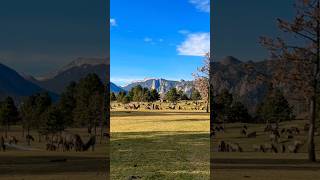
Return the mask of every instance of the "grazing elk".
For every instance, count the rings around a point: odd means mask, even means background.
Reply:
[[[299,141],[295,141],[294,144],[290,145],[288,145],[288,151],[291,153],[298,153],[298,152],[300,148],[303,144],[303,143]]]
[[[14,136],[9,136],[9,142],[7,143],[11,144],[15,144],[15,146],[18,142],[17,138]]]
[[[278,130],[273,130],[269,136],[270,140],[274,143],[278,143],[278,139],[280,138],[280,134]]]
[[[241,146],[237,143],[231,143],[230,146],[231,151],[234,152],[243,152],[243,150]]]
[[[269,124],[268,123],[264,129],[264,132],[267,132],[272,130],[272,126]]]
[[[140,105],[137,105],[137,107],[134,103],[133,106],[134,110],[136,110],[140,109]]]
[[[210,128],[210,137],[215,136],[215,129],[214,128]]]
[[[91,136],[89,140],[86,144],[83,144],[83,151],[87,151],[90,147],[92,147],[92,151],[94,151],[95,146],[96,142],[96,136]]]
[[[227,152],[226,143],[223,141],[221,141],[219,145],[218,151],[221,152]]]
[[[307,122],[304,126],[304,131],[307,132],[309,131],[309,128],[310,126]]]
[[[269,135],[270,141],[274,143],[276,142],[277,144],[278,140],[278,139],[276,135],[272,133],[272,134]]]
[[[73,146],[73,143],[71,142],[64,141],[63,144],[63,151],[68,151],[72,150]]]
[[[284,144],[281,144],[280,146],[280,150],[283,154],[284,152],[285,154],[286,148]]]
[[[74,137],[74,147],[76,152],[81,151],[83,151],[83,144],[84,144],[80,136],[81,135],[75,134]]]
[[[221,126],[216,126],[215,129],[217,132],[224,131],[224,128]]]
[[[56,151],[57,150],[57,146],[51,143],[47,143],[46,146],[46,150],[49,151]]]
[[[246,136],[247,134],[247,133],[245,129],[242,129],[240,133],[241,135]]]
[[[278,151],[277,147],[273,144],[271,146],[271,151],[274,153],[278,153]]]
[[[272,142],[272,144],[266,143],[264,144],[265,152],[269,152],[278,153],[278,149],[276,147]]]
[[[255,130],[254,132],[248,134],[247,137],[250,138],[256,138],[257,134]]]
[[[300,130],[296,127],[292,127],[290,128],[292,132],[292,133],[297,134],[295,135],[300,134]]]
[[[5,141],[3,136],[1,136],[0,141],[0,147],[3,152],[5,152],[6,148]]]
[[[59,139],[57,145],[58,150],[59,148],[63,149],[64,145],[64,140],[62,136],[59,136]]]
[[[29,146],[32,140],[33,143],[35,139],[34,138],[34,137],[28,134],[27,136],[26,134],[26,140],[28,144]]]
[[[253,148],[255,152],[265,152],[265,149],[263,145],[253,145]]]
[[[67,134],[63,139],[63,151],[69,151],[73,149],[75,145],[75,136],[72,134]]]

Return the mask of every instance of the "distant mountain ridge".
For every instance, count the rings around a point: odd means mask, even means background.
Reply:
[[[44,88],[60,94],[71,81],[78,81],[85,76],[90,73],[95,73],[99,76],[101,80],[105,80],[109,74],[107,72],[108,65],[106,59],[98,58],[78,58],[60,69],[44,76],[39,78],[35,78],[31,76],[25,76],[27,79]],[[155,89],[162,94],[166,93],[169,90],[174,87],[190,95],[193,87],[193,82],[181,80],[182,81],[174,81],[163,79],[150,78],[130,83],[123,87],[119,86],[112,82],[110,82],[110,88],[111,92],[118,93],[122,91],[129,91],[133,87],[137,85],[141,85],[142,87],[146,87],[150,89]]]
[[[126,91],[126,90],[112,82],[110,82],[110,91],[116,93],[117,95],[117,93]]]
[[[51,93],[56,100],[59,94],[61,94],[69,83],[73,81],[78,82],[82,78],[91,73],[96,73],[102,81],[105,81],[109,76],[108,70],[109,66],[107,59],[103,58],[78,58],[65,66],[58,70],[41,77],[34,77],[30,75],[22,73],[19,73],[12,69],[0,63],[0,98],[7,96],[11,96],[19,98],[23,96],[29,96],[37,92],[47,91]],[[110,83],[111,90],[116,92],[125,91],[121,88],[113,83]]]
[[[170,90],[170,89],[175,88],[178,90],[181,90],[188,95],[190,95],[193,87],[194,87],[193,82],[194,81],[190,81],[180,80],[181,81],[168,80],[161,78],[150,78],[148,79],[142,80],[133,82],[123,87],[124,90],[128,91],[132,89],[134,87],[138,85],[140,85],[144,88],[152,89],[156,89],[160,94],[164,94]]]
[[[50,90],[59,94],[63,91],[68,84],[73,81],[78,82],[82,78],[91,73],[96,73],[103,82],[108,78],[109,74],[107,72],[109,64],[106,58],[77,58],[77,59],[57,70],[44,76],[36,78],[28,75],[23,75],[26,79],[40,86],[45,89]],[[121,91],[125,91],[123,88],[111,82],[110,83],[110,88],[112,92],[118,93]]]
[[[218,93],[225,89],[229,90],[233,94],[235,99],[242,102],[248,107],[251,112],[255,112],[257,105],[262,102],[269,90],[271,85],[269,80],[273,79],[274,72],[281,70],[279,66],[279,61],[273,61],[269,60],[253,62],[254,61],[243,62],[232,56],[229,56],[224,58],[219,61],[213,63],[212,68],[213,75],[211,79],[211,84],[213,84],[213,89],[215,93]],[[294,110],[296,114],[303,113],[306,109],[304,100],[302,94],[296,91],[294,92],[290,87],[279,84],[272,84],[272,88],[279,88],[281,89],[291,105],[294,106]]]
[[[6,96],[10,96],[19,101],[20,100],[25,96],[29,96],[33,94],[46,91],[46,90],[37,85],[32,82],[25,79],[25,77],[24,77],[14,70],[5,65],[1,63],[0,64],[0,99],[2,99],[6,97]],[[57,95],[51,92],[49,92],[49,93],[53,99],[57,99]]]
[[[73,81],[77,82],[82,78],[91,73],[93,73],[97,74],[102,81],[105,81],[108,75],[107,70],[109,65],[107,63],[107,59],[103,58],[79,58],[64,66],[58,70],[48,74],[42,77],[34,78],[30,78],[28,79],[32,81],[38,85],[43,88],[54,92],[58,94],[61,94],[69,83]]]
[[[75,60],[71,62],[65,66],[62,67],[62,68],[47,74],[43,76],[38,77],[34,78],[40,81],[44,81],[52,79],[69,70],[73,68],[77,68],[78,67],[80,68],[86,65],[91,66],[107,65],[107,63],[106,59],[100,58],[86,58],[80,57]]]

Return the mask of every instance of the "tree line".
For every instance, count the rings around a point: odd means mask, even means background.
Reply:
[[[6,137],[11,125],[22,125],[23,129],[22,135],[29,135],[31,130],[36,131],[39,136],[39,141],[41,141],[41,136],[43,135],[59,133],[70,127],[86,127],[89,134],[97,134],[97,126],[101,126],[106,125],[103,116],[104,98],[105,86],[98,76],[95,74],[88,74],[87,76],[79,80],[79,82],[71,82],[60,96],[59,100],[55,102],[52,100],[48,92],[43,92],[34,94],[23,99],[19,104],[15,104],[13,98],[7,97],[4,101],[0,101],[0,124]]]
[[[113,92],[110,95],[110,100],[112,101],[116,101],[120,103],[126,104],[132,102],[154,102],[160,100],[161,97],[159,93],[156,89],[151,89],[151,90],[145,87],[144,88],[140,85],[138,85],[134,87],[128,92],[122,91],[117,94]],[[193,89],[190,96],[189,96],[181,90],[177,90],[177,88],[172,88],[166,93],[162,99],[171,102],[176,102],[180,100],[202,100],[201,95],[199,91],[195,89]]]
[[[247,108],[244,104],[239,101],[235,100],[234,96],[227,90],[225,89],[215,96],[212,96],[211,99],[213,106],[214,121],[217,123],[226,123],[224,122],[231,123],[237,122],[246,123],[279,123],[284,121],[288,121],[294,119],[295,117],[293,113],[293,107],[292,107],[279,89],[274,89],[270,90],[268,94],[265,97],[262,102],[260,102],[256,108],[256,112],[251,114],[249,113]]]

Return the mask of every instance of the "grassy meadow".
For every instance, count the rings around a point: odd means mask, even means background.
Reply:
[[[306,179],[311,180],[315,180],[320,179],[320,163],[309,163],[307,160],[307,150],[306,143],[303,144],[297,153],[291,153],[286,150],[284,153],[280,152],[276,153],[272,152],[255,152],[253,146],[261,144],[270,143],[270,141],[268,133],[264,132],[264,124],[247,124],[235,123],[233,124],[226,124],[225,132],[218,132],[213,139],[211,152],[213,167],[212,172],[214,179],[222,180],[237,179],[246,179],[265,180],[269,179],[290,180]],[[279,142],[287,147],[288,145],[292,144],[296,141],[306,142],[307,138],[307,133],[302,128],[307,121],[299,120],[281,123],[280,123],[279,127],[280,131],[282,128],[299,127],[301,133],[294,135],[292,139],[288,139],[285,134],[280,135]],[[221,140],[223,140],[228,143],[238,143],[242,148],[244,152],[218,152],[218,147]],[[248,128],[248,133],[256,131],[257,135],[256,138],[249,138],[241,135],[240,131],[245,124]],[[315,140],[316,146],[317,157],[320,158],[320,136],[316,136]]]
[[[97,180],[106,180],[106,165],[108,148],[104,141],[102,144],[99,143],[100,137],[97,138],[97,143],[94,151],[89,150],[85,152],[79,152],[71,151],[67,152],[57,151],[46,151],[46,143],[44,139],[39,143],[35,132],[31,132],[36,141],[32,142],[30,147],[22,136],[21,127],[15,126],[10,129],[9,135],[16,137],[19,141],[17,145],[22,148],[28,148],[25,150],[14,148],[7,148],[6,152],[0,151],[0,179],[7,180],[40,180],[44,179],[61,180],[84,180],[88,179]],[[68,132],[80,134],[85,143],[89,138],[85,129],[67,129]]]
[[[128,110],[116,104],[111,104],[115,107],[111,112],[111,179],[178,179],[209,179],[210,175],[209,149],[209,114],[202,110],[191,110],[191,106],[184,102],[180,104],[182,110],[172,110],[164,108],[161,110],[146,110],[142,108],[138,110]],[[168,106],[168,104],[162,104],[162,108]]]
[[[112,103],[111,118],[111,144],[110,149],[103,139],[102,144],[99,143],[100,137],[98,137],[95,151],[77,152],[46,151],[44,138],[39,144],[36,132],[30,133],[36,138],[29,147],[22,136],[21,127],[17,126],[11,127],[9,135],[17,137],[19,147],[27,148],[27,150],[9,148],[6,152],[0,152],[0,179],[11,180],[72,179],[80,180],[85,179],[106,179],[106,174],[110,173],[111,179],[147,179],[175,180],[196,179],[210,179],[210,157],[209,114],[202,110],[196,110],[191,102],[180,102],[177,106],[181,106],[181,110],[167,108],[170,104],[162,103],[162,110],[151,110],[142,108],[135,110],[125,108],[117,103]],[[225,125],[225,131],[216,133],[211,142],[212,163],[211,170],[214,179],[220,180],[243,179],[265,180],[269,179],[290,180],[307,179],[313,180],[320,179],[320,163],[311,163],[307,162],[306,144],[304,143],[297,153],[291,153],[287,151],[278,153],[270,152],[255,152],[253,146],[271,142],[268,133],[264,132],[265,124],[253,124],[231,123]],[[288,122],[280,123],[280,129],[285,128],[296,127],[300,128],[300,133],[293,135],[293,139],[288,139],[286,135],[280,135],[279,142],[287,146],[297,141],[306,142],[307,133],[302,128],[307,121],[297,120]],[[218,145],[222,139],[227,143],[238,143],[244,152],[218,152]],[[89,137],[86,129],[66,129],[71,133],[80,134],[84,142],[88,141]],[[246,133],[257,132],[256,138],[249,138],[239,133],[245,124],[248,128]],[[316,135],[316,145],[317,157],[320,158],[320,136]],[[106,172],[107,156],[109,149],[110,155],[111,172]]]

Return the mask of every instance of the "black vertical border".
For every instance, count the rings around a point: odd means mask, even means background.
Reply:
[[[210,61],[209,66],[210,64],[209,71],[209,83],[210,89],[209,87],[209,92],[210,100],[209,98],[210,104],[210,147],[210,180],[213,180],[214,173],[213,172],[213,148],[214,132],[213,128],[214,120],[214,109],[213,111],[214,105],[213,100],[214,96],[213,87],[213,79],[212,81],[213,76],[213,72],[214,56],[214,33],[214,29],[213,25],[214,25],[213,19],[214,5],[213,1],[215,0],[210,0]]]
[[[106,26],[106,38],[105,36],[106,44],[106,55],[107,67],[105,84],[105,100],[104,109],[105,115],[106,131],[108,135],[107,138],[106,144],[107,148],[106,157],[105,162],[106,160],[106,180],[110,180],[110,0],[106,0]]]

